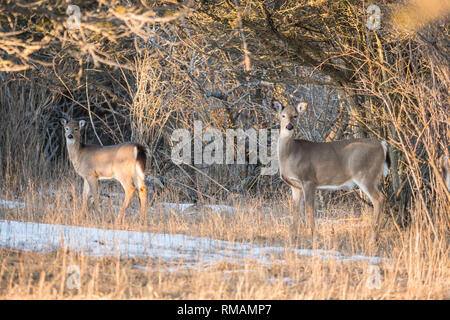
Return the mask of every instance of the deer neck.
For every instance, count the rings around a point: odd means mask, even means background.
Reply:
[[[72,143],[67,143],[67,148],[70,160],[74,166],[77,172],[77,165],[79,162],[80,154],[83,147],[83,146],[79,141],[75,141]]]
[[[278,158],[281,170],[282,170],[284,166],[284,162],[288,157],[292,148],[295,143],[294,133],[289,132],[285,132],[288,130],[281,130],[278,142]]]
[[[294,138],[295,136],[293,132],[289,132],[288,130],[283,130],[280,132],[279,139],[278,143],[279,141],[278,147],[279,151],[284,151],[292,144],[295,139]]]

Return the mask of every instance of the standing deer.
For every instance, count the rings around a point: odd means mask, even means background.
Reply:
[[[314,207],[315,189],[337,190],[342,189],[353,189],[356,185],[368,196],[373,205],[376,218],[375,233],[376,239],[379,233],[381,218],[384,202],[384,195],[378,190],[378,185],[381,181],[382,175],[387,176],[390,163],[386,142],[370,139],[354,139],[323,143],[295,139],[295,128],[297,116],[304,113],[307,108],[308,102],[300,102],[296,108],[292,106],[283,107],[278,101],[274,101],[273,106],[277,109],[280,119],[280,134],[278,143],[278,155],[281,179],[291,186],[294,203],[303,215],[305,203],[313,238],[314,238]],[[297,222],[294,216],[294,227]]]
[[[145,167],[148,150],[145,146],[135,143],[125,143],[107,146],[90,145],[86,145],[81,142],[81,129],[85,126],[86,122],[82,120],[78,122],[64,119],[59,119],[64,128],[69,157],[76,172],[84,179],[83,192],[83,210],[86,210],[86,205],[90,197],[93,197],[95,210],[98,212],[99,195],[98,194],[98,179],[115,179],[120,182],[125,192],[125,196],[123,204],[120,211],[119,218],[122,218],[133,196],[136,189],[138,189],[141,211],[141,219],[145,219],[146,205]]]

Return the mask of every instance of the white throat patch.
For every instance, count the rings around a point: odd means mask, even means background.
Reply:
[[[293,136],[294,134],[294,130],[290,130],[290,131],[286,129],[287,130],[281,130],[280,132],[280,136],[278,137],[283,138],[289,138]]]

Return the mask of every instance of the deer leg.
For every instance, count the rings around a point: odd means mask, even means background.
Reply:
[[[303,192],[301,188],[293,187],[291,187],[293,200],[292,229],[294,235],[296,235],[298,231],[298,224],[301,217],[304,216],[304,205]]]
[[[375,239],[377,242],[380,231],[382,217],[382,213],[384,204],[384,198],[383,194],[379,191],[377,186],[372,184],[357,183],[360,189],[368,196],[372,203],[374,208],[375,223],[374,230],[375,235]]]
[[[89,209],[89,199],[91,196],[91,188],[89,187],[89,183],[87,179],[84,179],[83,182],[83,198],[81,208],[81,214],[83,218],[83,220],[86,216]]]
[[[301,188],[291,187],[293,200],[294,204],[294,209],[295,207],[296,211],[300,213],[300,214],[304,214],[304,209],[303,200],[304,202],[303,196],[303,192]]]
[[[83,185],[83,193],[82,206],[82,210],[83,214],[85,214],[87,209],[89,197],[90,197],[90,190],[88,181],[85,179],[84,178]]]
[[[96,214],[99,214],[99,200],[98,185],[98,181],[96,177],[89,177],[84,181],[88,183],[89,195],[93,197],[93,203]]]
[[[127,179],[123,179],[119,180],[124,190],[125,194],[125,196],[123,204],[119,214],[119,218],[122,219],[129,204],[130,203],[136,189],[134,187],[131,182],[131,178]]]
[[[134,185],[137,187],[138,191],[141,213],[141,221],[145,221],[146,217],[146,206],[147,194],[147,190],[144,179],[138,176],[135,176],[134,181]]]
[[[384,205],[384,197],[382,193],[376,189],[375,190],[375,195],[373,195],[374,200],[373,198],[372,202],[374,206],[374,213],[376,218],[375,225],[375,239],[378,240],[378,237],[380,233],[381,224],[382,220],[382,213]]]
[[[309,223],[311,230],[311,235],[313,240],[314,238],[314,233],[315,225],[314,221],[315,193],[315,187],[312,183],[308,182],[303,184],[303,191],[305,203],[305,207],[306,215],[309,221]]]

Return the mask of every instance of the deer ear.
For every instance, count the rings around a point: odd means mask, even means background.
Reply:
[[[303,101],[299,103],[298,104],[296,108],[297,112],[300,114],[305,112],[307,108],[308,104],[308,102],[307,101]]]
[[[81,120],[80,119],[79,124],[80,129],[84,127],[86,123],[86,121],[85,120]]]
[[[63,118],[58,119],[60,120],[61,125],[65,126],[67,124],[67,120]]]
[[[282,107],[281,103],[275,100],[276,101],[273,101],[272,105],[275,110],[279,113],[283,110],[283,105]]]

